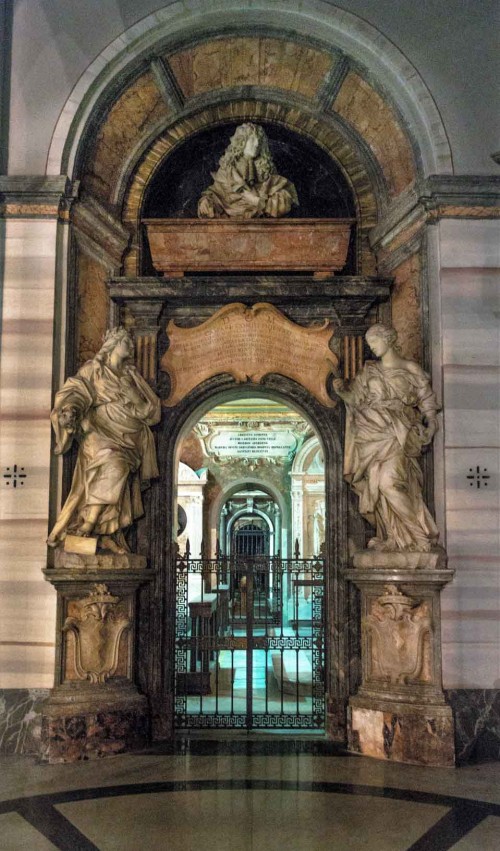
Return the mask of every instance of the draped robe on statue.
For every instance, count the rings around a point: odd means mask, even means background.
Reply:
[[[274,173],[262,180],[259,179],[253,158],[241,157],[232,165],[221,166],[213,175],[214,183],[203,192],[198,205],[198,214],[202,217],[212,218],[225,217],[239,217],[243,218],[268,217],[277,218],[286,215],[294,204],[298,203],[297,195],[294,185],[284,177]]]
[[[96,535],[109,535],[128,526],[143,513],[140,484],[158,475],[154,439],[149,427],[160,420],[160,401],[133,366],[127,366],[119,376],[108,366],[94,359],[86,363],[74,377],[68,379],[61,390],[57,393],[51,418],[56,436],[58,453],[65,452],[71,445],[74,436],[59,422],[58,415],[64,407],[72,406],[77,409],[79,422],[79,451],[70,492],[50,536],[57,539],[61,533],[76,526],[77,522],[86,519],[86,510],[92,506],[103,506],[94,531]]]
[[[355,379],[346,404],[347,413],[344,470],[345,477],[359,497],[360,512],[376,529],[376,536],[371,545],[391,550],[429,550],[431,545],[437,542],[438,530],[423,500],[422,494],[423,476],[417,459],[426,441],[423,417],[435,417],[438,406],[427,375],[413,362],[407,367],[383,369],[379,362],[367,362],[362,371]]]

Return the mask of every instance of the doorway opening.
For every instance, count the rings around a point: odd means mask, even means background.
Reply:
[[[323,456],[318,436],[305,417],[282,402],[257,397],[221,403],[200,418],[179,441],[177,500],[179,527],[176,575],[175,716],[177,728],[320,729],[324,727],[325,673],[324,578],[325,490]]]

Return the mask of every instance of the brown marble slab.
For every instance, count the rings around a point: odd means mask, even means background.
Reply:
[[[345,265],[353,219],[262,219],[258,220],[145,219],[143,223],[146,228],[153,264],[158,272],[170,275],[206,271],[312,271],[328,273],[342,270]]]
[[[239,382],[251,381],[257,383],[267,374],[281,374],[306,387],[326,406],[333,407],[336,402],[328,395],[326,384],[329,374],[338,370],[338,359],[328,346],[333,331],[329,322],[314,327],[304,328],[289,320],[270,304],[260,303],[250,307],[237,303],[225,306],[202,324],[193,328],[179,328],[172,319],[167,328],[170,345],[161,362],[161,369],[169,374],[171,381],[171,392],[164,404],[169,407],[176,404],[197,385],[215,375],[228,373]]]

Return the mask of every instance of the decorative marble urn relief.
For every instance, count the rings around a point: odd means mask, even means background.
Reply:
[[[88,679],[92,684],[103,683],[117,672],[119,660],[120,641],[124,632],[130,628],[131,620],[123,609],[123,600],[118,596],[110,594],[105,583],[96,583],[92,591],[85,597],[69,608],[77,611],[66,618],[63,628],[63,632],[72,636],[74,670],[80,679]],[[71,649],[67,645],[67,652]]]
[[[362,627],[367,645],[367,681],[379,681],[392,684],[419,682],[430,682],[433,677],[429,668],[431,662],[430,655],[432,636],[432,622],[428,603],[408,597],[393,584],[389,584],[384,587],[384,593],[371,603],[369,614],[363,618]]]

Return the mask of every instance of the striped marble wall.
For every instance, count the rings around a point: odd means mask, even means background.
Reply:
[[[446,493],[441,505],[451,566],[456,570],[454,582],[443,592],[443,629],[444,685],[450,689],[491,689],[500,687],[500,562],[498,478],[500,436],[498,412],[500,352],[498,328],[500,315],[500,270],[497,221],[443,220],[439,225],[439,298],[441,315],[439,347],[441,351],[440,381],[444,405],[443,450]],[[57,222],[53,219],[5,219],[4,224],[6,249],[4,276],[1,382],[1,404],[0,625],[0,689],[47,688],[52,685],[54,648],[55,591],[44,581],[41,571],[45,564],[48,512],[50,445],[49,417],[52,381]],[[14,465],[24,468],[24,484],[14,488],[5,473],[12,474]],[[487,480],[468,479],[477,469],[491,477]]]
[[[446,688],[500,689],[500,505],[499,501],[500,397],[500,230],[498,221],[444,220],[439,225],[441,270],[440,274],[442,377],[444,412],[444,447],[446,536],[451,567],[456,571],[453,583],[442,594],[444,684]]]
[[[56,239],[57,219],[7,219],[2,222],[5,237],[4,279],[2,331],[2,356],[0,368],[0,412],[2,437],[0,445],[0,566],[0,689],[51,688],[53,681],[55,618],[55,591],[44,579],[41,570],[45,566],[49,492],[50,436],[49,416],[51,403]],[[27,477],[14,485],[14,466]]]

